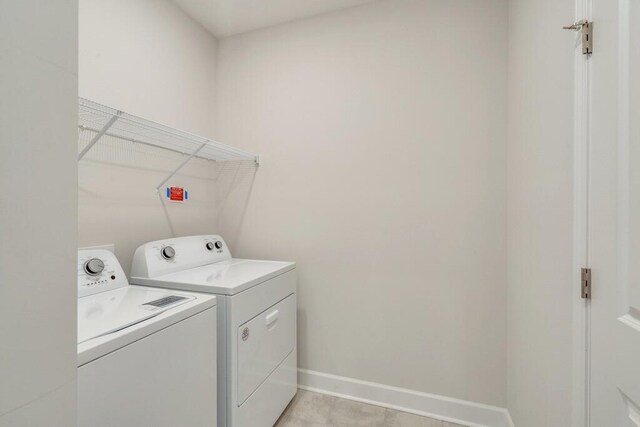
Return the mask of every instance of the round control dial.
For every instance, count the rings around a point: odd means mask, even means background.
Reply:
[[[97,258],[92,258],[84,263],[83,267],[85,272],[90,275],[93,276],[99,275],[104,269],[104,263],[101,259]]]
[[[210,242],[207,242],[206,245],[207,250],[211,251],[212,250],[214,249],[214,243]]]
[[[223,245],[221,241],[216,241],[214,244],[217,249],[221,249]]]
[[[169,246],[162,248],[161,253],[162,257],[168,260],[173,259],[175,255],[175,249],[170,246]]]

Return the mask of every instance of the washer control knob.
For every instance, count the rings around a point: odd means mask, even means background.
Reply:
[[[104,269],[104,263],[101,259],[97,258],[92,258],[84,263],[84,271],[88,274],[92,276],[96,276],[100,274]]]
[[[164,256],[162,257],[168,260],[173,259],[175,256],[175,252],[174,248],[170,246],[165,246],[167,247],[163,247],[161,251],[161,255]]]
[[[207,250],[212,251],[214,248],[214,243],[210,242],[207,242],[206,245]]]
[[[217,241],[215,242],[215,246],[217,249],[221,249],[223,245],[221,241]]]

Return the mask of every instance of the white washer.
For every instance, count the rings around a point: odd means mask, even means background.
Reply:
[[[217,375],[215,326],[217,319],[216,297],[210,295],[171,291],[129,285],[123,271],[114,254],[105,250],[78,250],[78,426],[83,427],[145,426],[163,427],[188,426],[212,427],[216,425],[217,413],[215,402],[217,398],[216,379]]]
[[[296,303],[296,278],[295,263],[234,259],[222,238],[218,234],[177,238],[148,243],[136,249],[132,269],[131,283],[167,288],[209,293],[217,295],[218,321],[218,427],[272,427],[297,391]]]

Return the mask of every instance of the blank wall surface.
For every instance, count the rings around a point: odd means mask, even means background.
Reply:
[[[570,0],[511,0],[509,12],[509,30],[508,205],[508,328],[508,408],[517,427],[571,426],[572,394],[572,338],[573,270],[573,111],[574,35],[561,30],[567,18],[574,15],[574,2]],[[532,38],[532,31],[539,35]]]
[[[506,2],[502,0],[465,1],[405,0],[381,2],[221,40],[217,60],[217,137],[262,154],[263,161],[255,178],[251,171],[240,170],[220,206],[220,229],[237,257],[297,260],[299,268],[299,363],[301,368],[501,406],[506,402]]]
[[[76,285],[77,201],[75,189],[77,181],[76,154],[78,5],[72,0],[49,2],[24,0],[20,1],[0,1],[0,179],[3,189],[0,198],[0,427],[42,426],[76,426]]]

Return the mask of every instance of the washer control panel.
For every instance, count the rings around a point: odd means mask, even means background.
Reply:
[[[108,250],[100,249],[80,249],[78,252],[78,297],[82,297],[122,287],[127,286],[128,282],[122,268],[114,254]]]
[[[132,277],[152,278],[161,275],[231,259],[231,254],[223,238],[218,235],[202,235],[200,236],[189,236],[150,242],[139,247],[135,252],[131,272]]]

